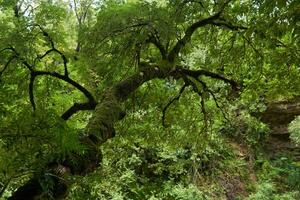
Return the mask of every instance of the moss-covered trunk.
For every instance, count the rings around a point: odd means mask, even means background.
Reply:
[[[51,173],[52,185],[50,193],[53,198],[58,199],[63,198],[67,193],[68,187],[68,183],[64,181],[67,176],[78,174],[80,175],[84,175],[96,169],[101,162],[102,156],[99,147],[109,139],[115,136],[114,124],[125,116],[125,110],[122,109],[122,104],[129,96],[133,92],[144,83],[155,78],[164,78],[171,75],[170,71],[162,70],[158,67],[149,67],[142,70],[121,82],[107,89],[102,96],[101,100],[97,105],[93,114],[86,128],[86,136],[80,139],[83,144],[87,147],[87,151],[82,155],[75,154],[59,163],[50,163],[45,168],[44,173],[38,175],[30,180],[18,189],[8,200],[18,200],[22,199],[31,200],[36,199],[44,195],[43,188],[41,185],[41,180],[50,177],[45,177],[45,174]]]

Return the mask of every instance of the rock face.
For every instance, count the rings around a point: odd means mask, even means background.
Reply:
[[[300,161],[300,147],[292,143],[289,137],[288,124],[292,121],[298,116],[300,115],[300,96],[291,100],[287,100],[283,101],[269,103],[265,111],[259,115],[261,121],[269,125],[271,129],[270,137],[265,146],[267,151],[271,158],[273,158],[281,154],[288,154],[292,155],[295,160]]]

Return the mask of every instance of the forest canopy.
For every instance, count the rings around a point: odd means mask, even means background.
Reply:
[[[299,100],[300,90],[300,2],[296,0],[144,0],[0,0],[0,198],[9,199],[214,199],[262,199],[260,195],[273,199],[295,199],[299,198],[300,180],[299,162],[288,156],[282,157],[274,163],[263,156],[262,146],[272,131],[272,127],[261,113],[269,110],[272,102],[284,101],[296,104],[284,125],[290,123],[300,112]],[[292,140],[300,145],[299,117],[289,125]],[[289,185],[282,188],[280,184]],[[280,122],[284,121],[283,113]]]

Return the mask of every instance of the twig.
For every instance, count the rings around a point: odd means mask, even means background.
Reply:
[[[209,89],[204,81],[198,78],[196,80],[203,86],[203,90],[206,91],[212,96],[215,103],[217,107],[221,112],[225,120],[226,118],[227,122],[228,120],[223,110],[220,106],[215,95],[212,90]]]
[[[14,56],[12,56],[7,62],[4,66],[4,67],[0,72],[0,78],[2,76],[3,72],[7,69],[9,65],[16,57]]]
[[[171,100],[164,108],[162,112],[163,113],[162,118],[162,123],[163,127],[165,127],[166,129],[167,126],[165,122],[165,120],[166,112],[170,105],[176,101],[178,101],[185,89],[185,88],[189,85],[185,83],[180,90],[178,95],[172,99]]]
[[[192,77],[196,79],[198,79],[199,76],[206,76],[215,79],[221,80],[225,82],[226,83],[230,84],[233,90],[238,91],[240,88],[239,84],[235,81],[231,79],[224,77],[223,75],[208,71],[200,69],[201,70],[194,70],[186,69],[181,67],[177,67],[177,72],[182,74],[183,75]]]

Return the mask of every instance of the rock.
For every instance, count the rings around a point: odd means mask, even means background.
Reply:
[[[293,99],[275,102],[272,102],[267,105],[267,109],[262,113],[258,114],[254,114],[261,119],[261,121],[269,125],[271,130],[270,136],[268,140],[265,145],[266,151],[270,157],[270,158],[274,158],[283,154],[287,154],[292,156],[296,161],[300,161],[300,148],[293,144],[289,137],[290,135],[288,130],[288,126],[300,113],[300,96]]]

